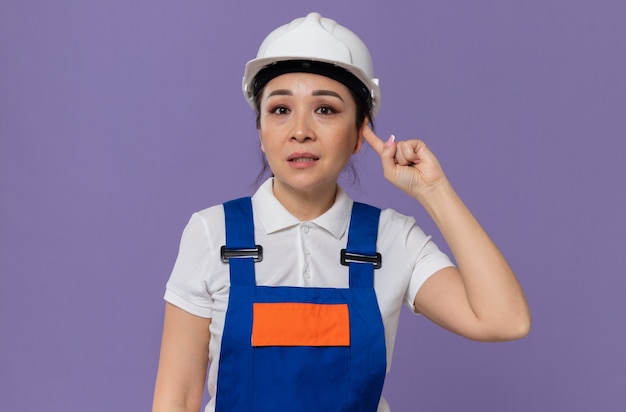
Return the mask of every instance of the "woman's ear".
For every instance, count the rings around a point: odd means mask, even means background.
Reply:
[[[264,148],[262,136],[260,130],[259,131],[259,137],[260,147],[262,152],[265,153],[265,149]]]
[[[370,121],[369,117],[366,117],[362,123],[361,127],[357,130],[358,134],[357,139],[354,150],[353,149],[353,154],[355,154],[359,152],[363,144],[364,139],[363,135],[365,128],[369,125]]]

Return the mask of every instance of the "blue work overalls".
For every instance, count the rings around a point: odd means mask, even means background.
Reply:
[[[380,267],[381,257],[375,252],[380,209],[354,202],[346,249],[341,251],[341,263],[349,266],[349,288],[268,287],[256,285],[254,261],[262,258],[262,247],[255,246],[251,198],[242,198],[225,203],[226,244],[222,249],[222,260],[230,265],[230,289],[220,353],[216,399],[216,412],[248,412],[257,411],[280,412],[376,412],[381,394],[386,370],[386,354],[383,324],[373,285],[375,266]],[[340,265],[340,251],[337,251],[337,264]]]

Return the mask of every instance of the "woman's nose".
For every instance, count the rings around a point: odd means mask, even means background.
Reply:
[[[293,126],[291,134],[291,139],[295,140],[299,142],[303,142],[309,140],[315,139],[315,137],[310,116],[305,113],[296,113],[293,117]]]

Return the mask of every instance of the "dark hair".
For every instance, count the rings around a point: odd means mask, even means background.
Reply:
[[[308,73],[321,75],[332,79],[341,83],[354,93],[358,97],[354,100],[363,100],[371,104],[371,96],[368,87],[352,73],[346,69],[337,65],[325,62],[308,60],[289,60],[275,62],[264,67],[256,74],[253,85],[253,96],[259,95],[260,90],[264,88],[266,84],[274,78],[284,74],[297,72],[302,73]]]

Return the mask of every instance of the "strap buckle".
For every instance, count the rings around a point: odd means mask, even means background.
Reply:
[[[224,263],[228,263],[231,258],[239,259],[240,258],[253,258],[254,262],[258,262],[262,261],[263,257],[263,249],[261,245],[257,245],[253,248],[227,248],[225,245],[220,248],[221,261]]]
[[[347,253],[346,249],[341,249],[341,254],[340,260],[342,265],[347,266],[351,263],[368,263],[373,264],[373,269],[379,269],[382,265],[382,257],[380,253],[375,253],[375,255],[368,255],[356,253],[348,252]]]

